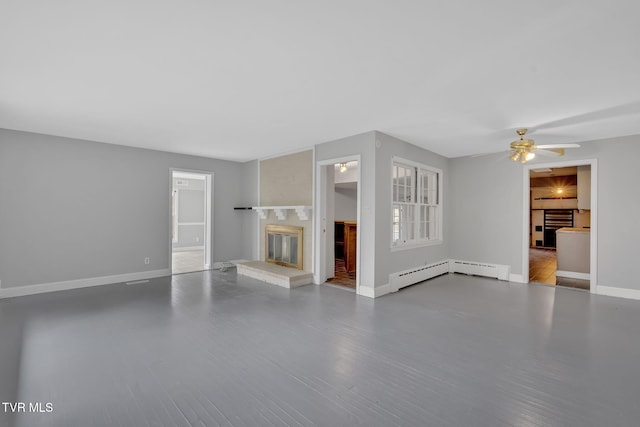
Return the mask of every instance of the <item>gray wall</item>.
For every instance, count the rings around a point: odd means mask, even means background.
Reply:
[[[359,229],[363,231],[361,237],[361,286],[378,287],[389,283],[389,274],[428,263],[449,258],[449,236],[450,222],[447,217],[449,210],[450,172],[448,159],[388,135],[375,131],[323,144],[316,146],[316,161],[358,154],[362,155],[360,166],[362,170],[361,190],[362,216]],[[438,168],[443,170],[444,180],[443,186],[444,196],[443,210],[445,219],[443,228],[444,240],[443,244],[391,252],[391,160],[394,155]],[[365,230],[375,230],[374,234]]]
[[[357,221],[357,187],[356,183],[350,183],[348,184],[336,184],[335,189],[335,220],[342,220]]]
[[[523,174],[522,164],[512,162],[501,153],[495,155],[450,159],[451,169],[450,191],[446,193],[450,199],[448,219],[453,226],[450,230],[450,258],[462,260],[511,265],[511,273],[522,274],[522,268]]]
[[[375,133],[373,131],[317,145],[315,149],[315,158],[316,162],[354,155],[360,155],[361,181],[360,191],[361,203],[361,217],[358,226],[360,233],[360,244],[361,263],[359,273],[361,287],[374,288],[375,278],[375,233],[362,232],[362,230],[375,230],[376,225],[375,220],[375,200],[376,196],[375,179]]]
[[[169,268],[171,242],[170,233],[170,168],[214,172],[213,229],[213,260],[225,260],[250,257],[250,250],[239,237],[243,234],[243,217],[232,209],[244,201],[238,189],[244,186],[243,165],[238,163],[16,131],[0,130],[0,278],[3,288],[164,269]],[[143,263],[145,257],[152,258],[149,266]],[[14,185],[21,182],[20,191]]]
[[[466,260],[482,261],[511,265],[513,274],[523,274],[522,258],[523,178],[522,166],[504,159],[498,155],[472,158],[457,158],[451,160],[452,189],[453,203],[449,215],[450,220],[454,225],[451,230],[451,257]],[[637,162],[640,157],[640,136],[632,136],[614,139],[581,143],[582,148],[569,150],[557,161],[597,159],[598,177],[598,217],[597,221],[598,243],[598,285],[640,290],[636,269],[640,226],[637,215],[640,210],[640,199],[634,195],[635,188],[640,181],[640,171]]]
[[[245,249],[243,258],[250,260],[258,260],[260,255],[259,249],[259,227],[260,223],[259,218],[256,212],[251,210],[243,210],[241,211],[236,211],[236,215],[241,218],[242,228],[241,247]],[[239,193],[240,199],[238,203],[238,207],[250,207],[259,205],[259,162],[256,160],[247,162],[242,165],[242,185],[235,190]]]
[[[250,211],[233,211],[234,206],[257,206],[258,162],[239,163],[0,129],[0,277],[2,288],[163,269],[170,267],[170,168],[214,172],[213,230],[214,260],[256,259],[257,214]],[[522,274],[523,167],[496,155],[483,157],[448,159],[378,132],[369,132],[316,146],[316,161],[360,153],[362,172],[362,230],[376,229],[376,233],[362,233],[362,259],[361,284],[367,288],[387,284],[389,273],[429,262],[450,258],[510,265],[514,274]],[[635,271],[637,243],[640,239],[640,201],[632,193],[640,178],[637,161],[640,157],[640,137],[635,136],[606,141],[585,142],[580,149],[569,150],[561,160],[598,159],[598,285],[640,290]],[[394,155],[437,167],[444,171],[444,244],[435,246],[390,253],[390,163]],[[151,257],[151,264],[143,265],[144,257]]]
[[[450,225],[449,210],[451,193],[450,180],[449,159],[380,132],[376,132],[376,171],[375,175],[376,199],[376,286],[387,284],[389,280],[389,274],[422,265],[443,260],[449,258]],[[443,170],[443,243],[434,245],[391,252],[391,168],[393,156],[399,157]]]

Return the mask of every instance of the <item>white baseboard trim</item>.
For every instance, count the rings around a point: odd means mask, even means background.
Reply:
[[[361,285],[357,291],[357,294],[366,297],[371,298],[375,298],[375,293],[374,288],[362,286]]]
[[[558,270],[556,272],[556,276],[577,279],[586,280],[590,280],[590,274],[588,273],[575,272]]]
[[[510,282],[523,283],[527,283],[529,282],[524,280],[524,276],[521,274],[509,274],[509,280]]]
[[[623,288],[614,287],[598,285],[596,294],[601,295],[623,298],[629,299],[640,300],[640,290]]]
[[[206,248],[203,246],[193,246],[189,247],[178,247],[172,248],[172,251],[175,252],[190,251],[199,250],[203,250]]]
[[[450,259],[449,262],[449,272],[495,278],[499,280],[508,281],[510,276],[510,266],[508,265],[493,264],[481,262]]]
[[[377,298],[387,294],[391,292],[390,284],[386,284],[384,285],[373,288],[361,286],[358,291],[358,295],[364,296],[370,298]]]
[[[82,288],[96,286],[134,281],[157,278],[172,275],[169,269],[156,270],[140,272],[80,279],[31,285],[13,287],[0,289],[0,299],[16,297],[58,291]]]

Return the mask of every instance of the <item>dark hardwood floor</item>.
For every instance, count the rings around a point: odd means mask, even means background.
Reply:
[[[333,284],[355,289],[356,287],[356,272],[347,272],[344,259],[336,258],[335,261],[335,277],[327,280],[327,282]]]

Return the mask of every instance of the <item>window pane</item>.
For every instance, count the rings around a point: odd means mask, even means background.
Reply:
[[[397,243],[400,238],[400,206],[396,204],[395,203],[393,207],[392,218],[392,242]]]
[[[421,171],[421,176],[422,194],[421,203],[428,204],[438,204],[437,191],[438,187],[437,178],[437,174],[433,172],[429,171]]]
[[[404,227],[406,231],[405,236],[405,240],[415,240],[415,229],[414,206],[408,205],[403,205],[404,209],[406,221],[406,226]]]
[[[420,229],[419,233],[420,233],[419,237],[420,239],[424,239],[428,238],[428,232],[427,219],[428,213],[427,206],[420,206]]]
[[[425,204],[429,204],[429,175],[423,173],[422,178],[422,203]]]
[[[437,207],[433,206],[429,206],[429,235],[428,233],[429,239],[438,239],[441,237],[438,235],[437,228],[438,221],[437,214]]]

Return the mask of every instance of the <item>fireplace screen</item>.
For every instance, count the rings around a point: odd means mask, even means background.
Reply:
[[[266,261],[293,268],[303,269],[302,243],[303,233],[303,227],[272,225],[266,225],[265,231],[266,233],[265,243],[266,247],[265,255]]]

